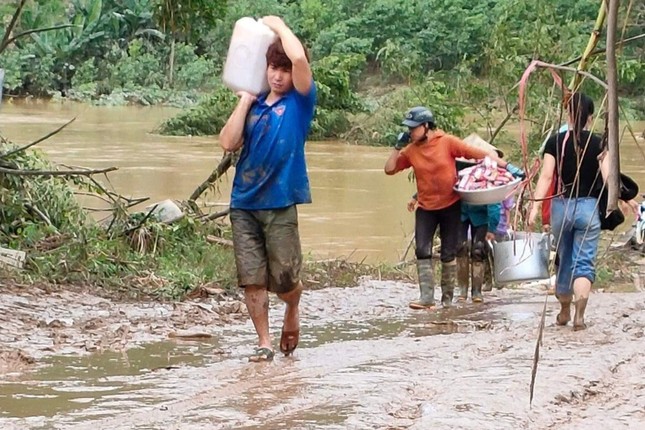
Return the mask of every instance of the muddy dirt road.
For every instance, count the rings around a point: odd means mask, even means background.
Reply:
[[[406,304],[416,293],[416,286],[407,283],[366,281],[357,287],[306,292],[303,299],[301,344],[293,358],[276,357],[273,363],[253,364],[246,361],[254,340],[253,330],[237,301],[178,304],[125,305],[78,293],[8,292],[0,295],[0,315],[13,314],[12,320],[2,319],[1,347],[35,359],[33,365],[15,357],[13,369],[5,355],[4,374],[0,376],[0,428],[7,429],[378,429],[534,429],[567,428],[603,429],[644,428],[645,422],[645,332],[645,293],[595,293],[590,300],[587,331],[577,332],[553,324],[558,305],[553,297],[548,297],[547,318],[533,406],[529,408],[529,381],[538,324],[544,301],[544,289],[539,286],[493,291],[484,305],[466,305],[431,313],[408,310]],[[168,339],[168,333],[179,330],[207,333],[214,337],[192,341]],[[272,310],[273,333],[280,333],[277,324],[283,308],[276,303]]]

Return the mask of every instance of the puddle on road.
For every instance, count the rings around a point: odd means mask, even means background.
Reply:
[[[58,356],[45,359],[37,369],[24,375],[19,380],[0,382],[0,417],[25,417],[40,416],[47,417],[85,409],[100,401],[106,409],[116,406],[121,407],[129,402],[129,397],[142,401],[136,393],[156,386],[157,376],[183,366],[203,366],[218,358],[212,352],[219,350],[216,342],[193,342],[179,341],[148,344],[122,352],[111,352],[97,353],[86,356]]]

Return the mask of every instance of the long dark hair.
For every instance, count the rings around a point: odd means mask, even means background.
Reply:
[[[567,107],[573,121],[573,134],[574,142],[579,146],[584,146],[587,142],[582,142],[581,135],[585,127],[590,115],[594,114],[594,104],[592,99],[583,93],[573,93],[568,100]]]

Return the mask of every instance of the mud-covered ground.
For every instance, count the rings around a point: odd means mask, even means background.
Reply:
[[[215,290],[213,295],[182,302],[120,302],[89,293],[84,289],[68,287],[0,285],[0,374],[10,373],[15,370],[23,370],[43,358],[53,355],[85,354],[106,351],[123,351],[139,344],[170,338],[181,338],[187,336],[207,338],[212,327],[225,325],[237,320],[246,320],[246,306],[236,297],[229,297],[221,290]]]
[[[175,429],[231,428],[356,429],[580,428],[591,429],[644,428],[645,418],[645,338],[645,293],[593,293],[588,309],[588,331],[577,332],[553,325],[558,303],[538,285],[489,292],[483,305],[468,304],[434,312],[408,310],[406,302],[417,294],[416,285],[401,282],[365,280],[355,287],[308,291],[303,295],[301,343],[293,358],[276,357],[273,363],[248,363],[255,334],[241,302],[216,296],[175,304],[118,303],[82,292],[2,287],[0,304],[2,374],[0,381],[0,428]],[[546,322],[532,408],[529,404],[529,387],[539,321],[547,297]],[[278,337],[283,306],[272,302],[272,330]],[[188,334],[200,335],[193,339],[181,338]]]

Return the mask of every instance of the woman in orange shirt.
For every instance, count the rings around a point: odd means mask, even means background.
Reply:
[[[433,115],[429,109],[418,105],[407,112],[402,124],[410,130],[406,133],[401,133],[385,165],[385,174],[393,175],[412,166],[416,178],[418,206],[415,212],[415,234],[417,267],[420,291],[420,298],[408,304],[414,309],[429,309],[435,307],[434,292],[434,276],[431,262],[433,237],[439,226],[441,249],[441,301],[444,308],[452,304],[456,282],[456,257],[459,241],[461,208],[459,196],[454,189],[457,179],[456,163],[455,159],[460,157],[479,160],[487,156],[516,176],[525,176],[520,169],[500,159],[494,151],[489,152],[467,144],[460,139],[437,128]]]

